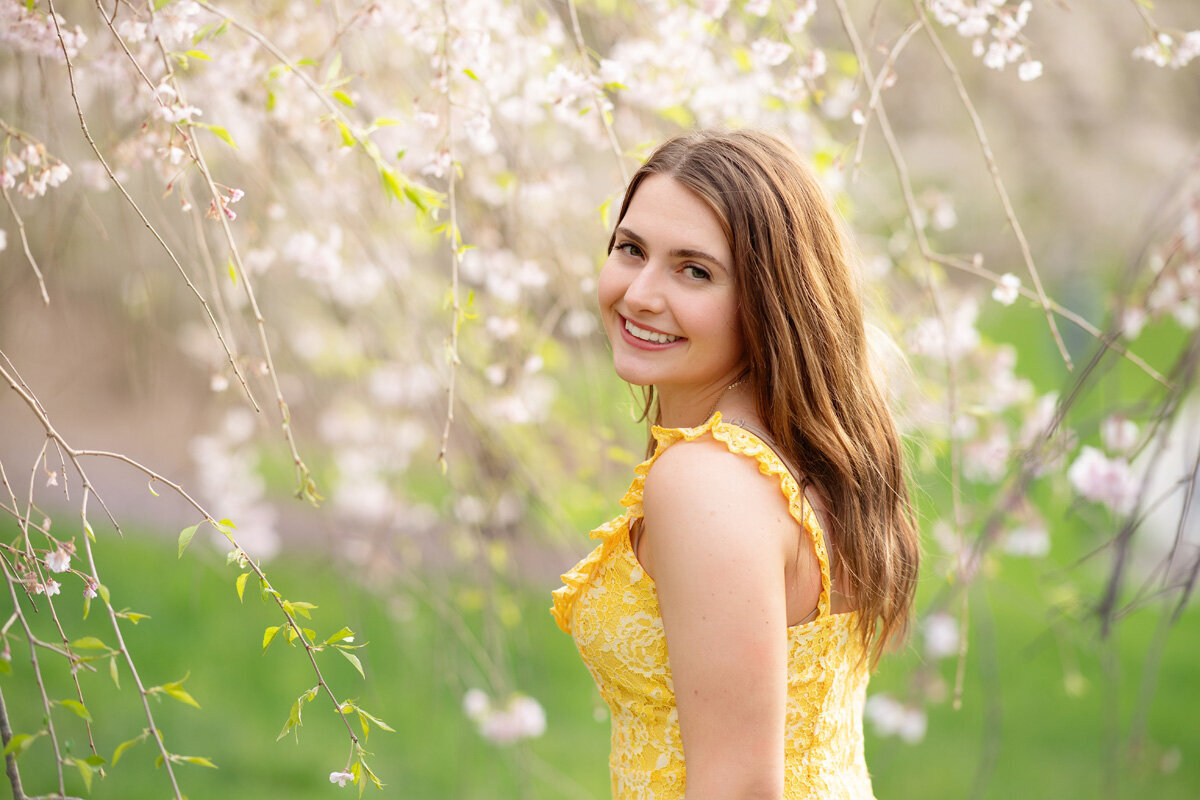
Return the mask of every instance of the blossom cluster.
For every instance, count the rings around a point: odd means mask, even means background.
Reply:
[[[50,16],[22,0],[0,0],[0,40],[20,51],[60,61],[64,60],[63,51],[65,45],[68,58],[73,58],[89,39],[77,24],[72,30],[67,28],[66,20],[60,15]],[[61,30],[62,39],[60,44],[59,30]]]
[[[9,148],[0,163],[0,187],[6,190],[15,187],[22,196],[31,199],[45,195],[48,187],[58,187],[70,177],[71,171],[67,164],[47,153],[44,146],[39,142],[27,142],[19,151]]]
[[[925,710],[919,706],[904,704],[887,693],[878,693],[867,698],[864,708],[864,718],[871,723],[877,734],[881,736],[895,736],[908,744],[916,744],[923,740],[927,730],[928,722]]]
[[[468,718],[475,722],[481,735],[496,744],[509,744],[522,739],[540,737],[546,730],[546,718],[544,709],[534,698],[518,693],[512,695],[504,705],[498,705],[481,689],[471,689],[463,697],[463,708]]]
[[[1166,32],[1160,32],[1155,35],[1152,41],[1135,49],[1131,55],[1136,58],[1148,61],[1158,66],[1178,69],[1187,65],[1200,54],[1200,29],[1184,33],[1180,36],[1174,36]]]
[[[926,0],[926,6],[941,25],[954,28],[959,35],[972,40],[972,52],[989,68],[999,70],[1019,61],[1018,76],[1023,81],[1033,80],[1041,76],[1043,69],[1042,63],[1031,58],[1023,33],[1032,10],[1032,0],[1023,0],[1015,6],[1004,0]]]

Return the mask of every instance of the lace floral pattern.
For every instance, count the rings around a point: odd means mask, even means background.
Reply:
[[[621,502],[626,511],[590,533],[599,542],[595,549],[562,577],[564,585],[554,592],[552,612],[562,630],[571,634],[612,715],[611,771],[613,800],[678,800],[684,796],[685,769],[670,668],[654,582],[642,569],[630,546],[629,525],[643,514],[642,499],[646,476],[661,453],[674,443],[709,435],[725,444],[730,452],[756,460],[762,473],[776,481],[787,498],[792,516],[810,533],[823,576],[817,619],[788,629],[788,693],[785,738],[785,797],[789,800],[870,800],[873,796],[863,754],[862,717],[868,674],[856,628],[856,614],[830,614],[828,558],[817,517],[783,462],[761,439],[743,428],[725,422],[717,412],[702,426],[689,429],[652,428],[658,446],[651,458],[636,467],[633,482]]]

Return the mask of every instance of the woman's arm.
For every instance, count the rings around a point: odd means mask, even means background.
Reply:
[[[787,614],[785,567],[797,548],[797,524],[788,513],[787,502],[774,480],[761,474],[755,461],[732,454],[719,441],[700,439],[676,444],[660,456],[647,477],[644,495],[644,554],[655,581],[668,648],[687,770],[687,800],[743,800],[782,797],[786,700]]]

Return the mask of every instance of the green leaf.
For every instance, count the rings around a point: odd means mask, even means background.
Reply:
[[[182,530],[178,538],[178,556],[180,559],[192,540],[201,523],[199,523]]]
[[[216,769],[219,767],[207,757],[194,756],[177,756],[175,760]]]
[[[8,675],[12,674],[12,669],[11,662],[5,659],[0,659],[0,674]]]
[[[319,607],[314,604],[303,601],[285,601],[283,604],[285,609],[291,613],[295,613],[308,619],[311,619],[310,610],[314,610]]]
[[[205,128],[224,141],[235,150],[239,148],[230,134],[224,127],[205,123],[195,122],[194,125]]]
[[[112,681],[113,680],[114,684],[119,691],[120,687],[118,667],[115,655],[109,659],[109,670]]]
[[[385,117],[378,117],[372,123],[372,127],[383,127],[399,125],[400,121],[393,118]]]
[[[332,96],[340,102],[349,107],[354,107],[355,103],[345,92],[339,89],[332,92]]]
[[[110,593],[108,588],[104,584],[99,584],[96,589],[97,593],[107,606],[110,604]]]
[[[385,192],[397,199],[403,199],[403,189],[401,184],[394,171],[390,168],[382,168],[380,171],[381,178],[384,184]]]
[[[340,642],[346,638],[354,636],[354,632],[347,627],[343,627],[338,631],[325,640],[324,644],[333,644],[336,642]]]
[[[84,781],[86,788],[90,792],[94,775],[93,768],[83,759],[73,757],[69,760],[74,763]]]
[[[210,61],[213,59],[206,52],[194,49],[186,51],[185,55],[202,60]]]
[[[107,761],[102,757],[97,754],[93,754],[84,761],[90,766],[95,767],[99,767],[107,764]]]
[[[61,705],[69,709],[81,718],[92,723],[92,718],[84,704],[76,700],[69,699],[65,699],[57,702]]]
[[[11,754],[18,758],[44,731],[35,735],[25,734],[17,734],[13,736],[8,744],[0,755],[5,757]]]
[[[391,732],[395,730],[377,718],[360,708],[356,708],[362,729],[364,741],[368,739],[370,727],[369,722],[373,722],[382,729]]]
[[[86,636],[71,642],[71,648],[84,649],[109,650],[110,649],[103,641],[96,637],[90,636]]]
[[[132,623],[136,625],[143,619],[150,619],[149,615],[137,612],[133,612],[127,608],[115,613],[117,617],[128,619]]]
[[[84,526],[85,532],[91,542],[96,542],[96,537],[93,528],[87,520],[84,520]]]
[[[463,73],[473,80],[480,81],[480,79],[475,72],[468,68],[463,69]]]
[[[378,718],[367,712],[359,707],[356,709],[361,718],[364,716],[383,730],[390,732],[395,732],[395,730]]]
[[[160,496],[158,492],[153,488],[154,479],[150,479],[148,482],[148,488],[151,494],[156,497]]]
[[[236,583],[236,587],[239,600],[243,600],[244,591],[247,580],[252,573],[246,572],[238,576]]]
[[[115,766],[120,758],[127,750],[145,739],[145,733],[143,735],[121,743],[115,750],[112,759],[112,764]]]
[[[350,128],[341,120],[335,120],[342,138],[342,144],[346,147],[354,147],[357,140]]]
[[[281,627],[282,626],[270,626],[265,629],[263,640],[263,647],[264,653],[278,633]]]
[[[154,5],[154,10],[156,11],[160,10],[173,1],[171,0],[155,0]]]
[[[229,277],[232,283],[236,286],[237,284],[237,275],[235,267],[231,257],[227,261],[227,269]]]
[[[352,653],[342,649],[337,649],[357,670],[365,680],[365,673],[358,657]]]
[[[385,786],[372,771],[366,763],[366,762],[360,759],[360,763],[363,770],[372,781],[377,788],[381,789]]]
[[[163,690],[170,696],[185,704],[190,705],[196,708],[200,708],[200,705],[189,692],[181,688],[180,684],[182,681],[178,683],[168,684],[163,685]]]
[[[292,706],[289,715],[281,732],[277,737],[277,742],[285,736],[294,728],[297,728],[302,725],[301,713],[302,709],[301,701],[303,696],[295,701]]]

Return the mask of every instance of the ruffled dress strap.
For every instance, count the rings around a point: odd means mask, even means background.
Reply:
[[[731,452],[741,454],[757,460],[761,473],[772,477],[776,480],[788,503],[790,515],[810,537],[821,575],[821,587],[817,608],[817,618],[823,618],[831,614],[831,573],[823,528],[814,507],[805,495],[793,472],[770,445],[764,436],[756,433],[742,425],[723,421],[719,412],[715,412],[711,427],[712,437],[724,443]]]
[[[656,442],[656,447],[651,457],[634,468],[634,477],[620,504],[626,508],[624,514],[591,531],[591,538],[600,540],[600,544],[587,556],[562,576],[563,586],[553,592],[552,613],[563,632],[571,633],[571,615],[578,595],[592,579],[597,569],[624,537],[628,538],[630,523],[644,515],[643,498],[646,478],[656,460],[671,446],[682,441],[692,441],[708,434],[725,445],[730,452],[750,457],[756,461],[762,474],[775,478],[788,503],[790,514],[810,536],[821,571],[821,591],[818,603],[818,619],[830,613],[830,574],[828,558],[821,526],[814,509],[803,493],[792,473],[776,453],[762,438],[743,427],[723,421],[720,412],[715,412],[703,425],[690,428],[671,428],[652,426],[651,433]]]

